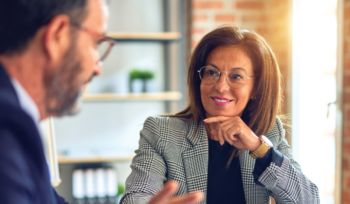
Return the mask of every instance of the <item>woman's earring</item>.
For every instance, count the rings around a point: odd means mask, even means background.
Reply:
[[[253,100],[256,100],[257,99],[256,95],[254,98],[253,96]]]

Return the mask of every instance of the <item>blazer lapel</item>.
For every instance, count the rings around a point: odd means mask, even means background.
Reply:
[[[255,164],[255,160],[249,155],[249,151],[245,151],[244,153],[239,156],[240,163],[241,169],[242,179],[244,191],[246,202],[248,204],[262,204],[269,203],[269,199],[266,195],[266,189],[263,187],[255,184],[254,179],[254,177],[252,176],[254,169]]]
[[[14,106],[20,107],[20,104],[17,95],[13,86],[10,80],[10,78],[9,76],[1,64],[0,65],[0,97],[2,100],[6,100],[11,104],[16,105]]]
[[[182,153],[182,157],[184,164],[187,186],[187,192],[202,191],[206,196],[207,187],[208,160],[208,142],[207,133],[204,125],[201,123],[195,136],[196,123],[194,122],[189,125],[187,133],[187,138],[192,147]],[[202,200],[202,204],[206,202],[206,197]]]

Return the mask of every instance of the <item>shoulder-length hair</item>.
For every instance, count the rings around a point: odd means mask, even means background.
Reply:
[[[242,117],[243,121],[258,135],[267,134],[272,128],[280,111],[281,101],[281,91],[282,93],[281,82],[282,79],[275,55],[270,46],[263,37],[254,32],[237,27],[225,26],[216,29],[205,35],[201,40],[195,49],[191,57],[188,72],[188,81],[189,105],[182,111],[171,116],[187,121],[196,121],[198,130],[200,122],[206,118],[205,111],[201,99],[200,85],[201,81],[197,71],[204,66],[209,55],[215,48],[222,46],[229,46],[233,45],[238,47],[248,55],[252,62],[254,75],[256,75],[252,95],[255,99],[250,99],[243,112]]]

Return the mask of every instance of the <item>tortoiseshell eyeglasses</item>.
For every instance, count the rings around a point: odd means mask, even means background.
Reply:
[[[71,25],[79,29],[88,33],[94,37],[95,38],[99,39],[97,44],[97,51],[99,55],[100,58],[99,58],[98,62],[100,62],[104,61],[110,52],[115,43],[115,41],[111,38],[104,35],[102,35],[94,31],[89,29],[78,23],[73,22]]]

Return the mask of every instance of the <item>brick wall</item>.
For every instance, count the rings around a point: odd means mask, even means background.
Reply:
[[[344,93],[343,98],[344,107],[343,120],[343,167],[342,165],[343,172],[342,199],[342,204],[350,204],[350,46],[350,0],[344,0],[344,45],[343,43],[344,48],[343,75],[344,73],[343,80],[343,85],[344,83],[343,89]]]
[[[244,26],[255,30],[266,38],[272,46],[276,54],[284,80],[284,94],[283,113],[291,113],[291,63],[290,26],[290,4],[291,0],[206,0],[192,0],[192,31],[190,35],[192,40],[191,46],[192,50],[204,34],[223,24],[230,24]],[[344,3],[344,48],[343,52],[344,56],[343,66],[343,101],[344,105],[343,124],[343,152],[342,175],[342,204],[350,204],[350,0],[342,0]]]
[[[265,7],[266,1],[258,0],[192,0],[192,32],[191,36],[192,42],[191,46],[194,48],[202,37],[207,33],[223,24],[239,25],[240,26],[244,25],[246,27],[258,31],[262,31],[265,27],[266,20],[265,11]]]
[[[282,109],[282,113],[291,113],[291,77],[290,58],[291,46],[289,45],[290,39],[288,24],[289,26],[290,7],[289,5],[291,0],[192,0],[191,45],[192,50],[203,36],[207,33],[223,24],[227,24],[241,26],[254,30],[258,33],[265,37],[272,46],[276,54],[284,80],[284,101]],[[287,139],[290,143],[290,135],[288,134]]]

